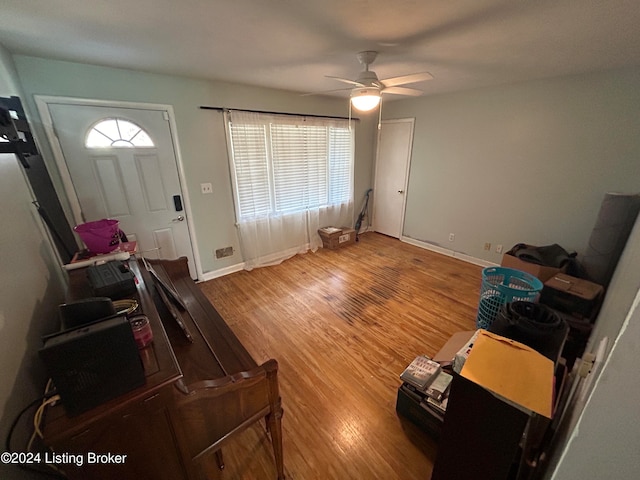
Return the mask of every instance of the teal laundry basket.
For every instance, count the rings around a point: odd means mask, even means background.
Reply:
[[[504,304],[520,301],[536,302],[544,284],[537,278],[529,273],[514,269],[503,267],[487,267],[482,270],[482,282],[476,324],[477,329],[488,329]]]

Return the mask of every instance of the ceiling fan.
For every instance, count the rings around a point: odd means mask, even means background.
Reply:
[[[378,54],[376,51],[362,51],[357,54],[358,61],[365,67],[355,80],[332,76],[326,76],[330,78],[353,85],[350,96],[353,107],[361,111],[370,111],[377,107],[380,102],[382,94],[390,94],[414,96],[420,96],[423,92],[417,89],[404,87],[402,85],[415,83],[433,79],[433,76],[427,72],[417,73],[411,74],[379,80],[375,72],[368,68],[375,60]],[[329,91],[331,92],[350,89],[339,89]],[[319,93],[330,93],[328,92],[316,92]]]

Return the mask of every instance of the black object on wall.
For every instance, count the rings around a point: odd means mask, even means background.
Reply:
[[[582,265],[589,280],[606,288],[609,284],[640,210],[640,194],[629,195],[614,193],[607,193],[603,199],[596,223],[591,234],[586,252],[582,258]]]
[[[34,203],[51,234],[55,247],[63,262],[69,262],[78,247],[74,235],[65,215],[43,159],[39,153],[19,97],[0,97],[0,135],[9,142],[0,142],[0,153],[12,153],[17,156],[23,167],[36,199]]]

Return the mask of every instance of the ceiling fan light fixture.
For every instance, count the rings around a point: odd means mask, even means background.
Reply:
[[[370,111],[376,108],[380,102],[381,98],[381,94],[378,88],[364,87],[362,88],[356,88],[351,91],[351,102],[354,108],[360,111],[365,112]]]

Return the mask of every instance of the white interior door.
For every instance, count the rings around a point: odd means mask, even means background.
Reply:
[[[383,121],[379,132],[374,191],[373,226],[375,231],[397,238],[401,237],[402,233],[406,200],[406,191],[411,154],[414,125],[414,119],[401,119],[395,120]]]
[[[138,241],[138,251],[143,252],[145,257],[172,259],[182,256],[188,257],[192,278],[197,277],[191,240],[184,205],[184,197],[180,183],[167,111],[112,107],[104,106],[48,103],[48,108],[80,209],[82,217],[77,222],[111,218],[119,220],[121,228],[129,239]],[[153,145],[137,146],[135,140],[130,138],[135,128],[128,130],[126,126],[131,124],[143,129],[138,135],[147,134]],[[93,134],[105,141],[105,146],[91,147],[86,145],[86,138],[94,126],[98,131]],[[118,119],[104,124],[100,121]],[[120,140],[110,141],[120,136]]]

